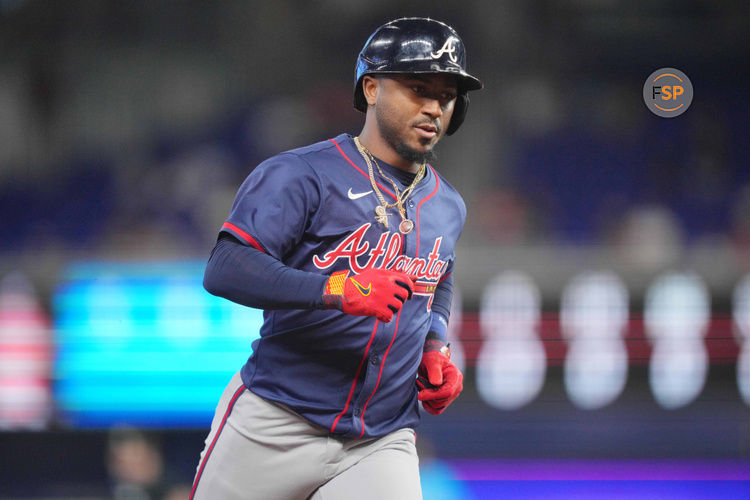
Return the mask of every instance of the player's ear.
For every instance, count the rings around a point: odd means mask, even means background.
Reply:
[[[362,80],[363,93],[368,106],[374,106],[376,101],[377,93],[380,83],[378,79],[369,75],[365,75]]]

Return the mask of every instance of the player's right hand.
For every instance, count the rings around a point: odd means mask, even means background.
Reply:
[[[372,316],[383,322],[390,322],[395,314],[399,312],[404,302],[412,297],[415,284],[416,277],[401,272],[384,269],[368,269],[357,275],[348,276],[348,271],[334,274],[329,278],[323,300],[326,307],[338,309],[347,314],[358,316]]]

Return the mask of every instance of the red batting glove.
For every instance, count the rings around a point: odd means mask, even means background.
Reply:
[[[326,308],[336,308],[348,314],[358,316],[373,316],[384,322],[390,322],[395,314],[399,312],[404,302],[412,297],[416,277],[392,270],[374,269],[368,269],[357,275],[349,277],[349,271],[343,271],[332,274],[327,283],[323,297],[323,303]]]
[[[450,349],[440,341],[434,340],[428,340],[425,344],[425,350],[418,371],[417,385],[419,389],[418,398],[427,412],[434,415],[440,414],[456,399],[463,389],[463,374],[450,360]]]

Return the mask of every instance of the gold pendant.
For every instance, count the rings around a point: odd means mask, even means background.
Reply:
[[[388,218],[385,207],[378,205],[375,209],[376,216],[375,219],[378,223],[383,224],[386,229],[388,228]]]
[[[399,229],[401,233],[406,234],[410,233],[413,230],[414,226],[414,222],[409,219],[404,219],[399,225]]]

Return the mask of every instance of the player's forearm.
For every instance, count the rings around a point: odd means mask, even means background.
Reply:
[[[322,307],[322,294],[328,276],[302,271],[289,267],[272,257],[252,247],[243,245],[232,238],[222,237],[218,241],[209,258],[204,277],[204,288],[212,294],[246,306],[264,309],[316,309]]]
[[[440,281],[436,287],[433,298],[433,301],[431,307],[432,311],[439,313],[447,320],[450,316],[450,312],[453,295],[453,277],[451,272]]]
[[[447,344],[447,329],[451,306],[453,293],[453,282],[452,273],[449,272],[438,284],[434,293],[433,300],[431,308],[432,312],[431,317],[431,322],[425,343],[437,341],[443,345]]]

